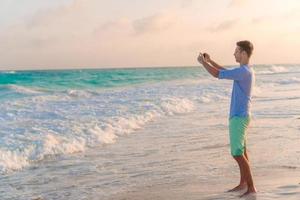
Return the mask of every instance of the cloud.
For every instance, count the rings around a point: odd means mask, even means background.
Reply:
[[[172,42],[164,39],[169,31],[173,29],[177,22],[176,14],[171,12],[162,12],[139,18],[120,17],[105,18],[99,9],[102,5],[103,1],[90,0],[87,6],[86,1],[76,0],[71,4],[49,9],[43,9],[23,21],[8,28],[4,31],[0,32],[0,65],[10,68],[20,66],[27,68],[42,67],[50,68],[61,67],[80,67],[84,66],[95,67],[142,65],[144,61],[149,63],[145,65],[151,65],[150,55],[157,56],[159,50],[172,48]],[[164,54],[168,54],[167,49]],[[159,60],[154,61],[157,64]]]
[[[107,35],[113,37],[112,33],[113,34],[128,34],[126,35],[132,34],[133,30],[132,24],[132,20],[131,20],[127,18],[118,18],[120,19],[112,20],[108,21],[101,24],[95,27],[93,33],[94,34],[98,36],[102,35],[102,36],[106,34]]]
[[[73,3],[54,8],[41,10],[29,18],[25,18],[17,24],[8,28],[0,30],[0,65],[5,67],[9,66],[16,67],[21,66],[27,68],[40,67],[114,67],[125,66],[131,67],[165,65],[196,65],[194,55],[203,49],[213,53],[215,57],[220,58],[220,62],[231,62],[225,54],[232,51],[231,46],[233,42],[242,38],[258,41],[269,41],[271,37],[275,40],[282,40],[282,34],[293,34],[288,39],[289,44],[294,45],[293,39],[298,37],[295,32],[299,33],[299,26],[296,20],[296,12],[289,18],[295,18],[294,22],[283,23],[271,15],[253,13],[235,7],[228,9],[224,9],[229,1],[223,2],[222,6],[216,7],[215,13],[208,8],[213,8],[220,2],[216,0],[206,4],[197,0],[189,0],[177,1],[171,5],[165,5],[158,10],[153,2],[148,5],[156,8],[147,11],[148,7],[124,8],[128,1],[122,1],[116,5],[116,1],[92,0],[74,0]],[[244,5],[231,0],[232,6]],[[180,3],[186,7],[181,8]],[[245,4],[249,1],[242,0]]]
[[[94,29],[95,34],[101,35],[106,33],[108,32],[112,33],[113,32],[118,33],[125,32],[126,29],[127,34],[130,34],[134,36],[146,34],[152,34],[161,32],[169,29],[173,27],[172,26],[176,24],[176,16],[169,13],[170,14],[162,13],[158,13],[156,14],[137,19],[121,18],[117,19],[108,21],[101,24],[97,27]]]
[[[47,68],[66,67],[110,67],[128,66],[132,67],[145,66],[179,65],[196,64],[194,56],[198,53],[198,48],[209,50],[208,46],[211,46],[218,41],[210,37],[210,33],[204,30],[205,25],[210,23],[202,18],[194,20],[192,16],[186,17],[182,13],[182,9],[167,9],[143,15],[139,17],[134,17],[125,12],[124,14],[114,15],[109,18],[103,16],[103,12],[110,12],[106,10],[99,10],[104,2],[102,1],[90,0],[87,6],[85,1],[77,0],[69,5],[45,10],[42,10],[29,19],[24,19],[25,23],[20,23],[7,29],[0,37],[0,65],[7,67],[16,67],[21,66],[27,68],[39,68],[43,67]],[[215,31],[227,30],[234,26],[234,22],[229,20],[219,24],[212,29]],[[188,9],[183,12],[186,14]]]
[[[176,18],[174,15],[168,14],[156,14],[151,16],[139,19],[133,21],[133,27],[135,31],[136,34],[142,34],[166,30],[167,29],[171,27],[176,22]]]
[[[231,29],[237,24],[238,20],[234,19],[235,20],[227,20],[220,23],[213,27],[209,27],[208,30],[211,32],[218,32],[225,31]]]

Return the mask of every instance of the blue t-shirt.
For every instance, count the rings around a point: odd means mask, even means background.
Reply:
[[[253,70],[246,65],[243,65],[237,68],[226,70],[220,70],[219,75],[219,79],[225,79],[234,80],[231,99],[230,110],[230,118],[235,117],[233,116],[244,117],[250,117],[251,114],[250,110],[251,104],[251,94],[252,86],[255,80],[255,75]]]

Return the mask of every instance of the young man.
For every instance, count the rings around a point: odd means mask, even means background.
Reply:
[[[246,148],[246,130],[249,124],[250,120],[251,93],[252,85],[255,81],[254,72],[249,65],[249,61],[253,50],[253,46],[251,42],[247,41],[240,41],[236,43],[236,48],[234,54],[236,62],[240,63],[240,67],[228,70],[222,67],[212,60],[207,53],[199,55],[198,60],[212,76],[221,79],[225,79],[234,80],[231,101],[230,109],[229,128],[230,138],[231,154],[238,163],[241,177],[239,185],[228,191],[238,191],[247,188],[247,191],[242,196],[252,193],[256,193],[256,189],[254,185]]]

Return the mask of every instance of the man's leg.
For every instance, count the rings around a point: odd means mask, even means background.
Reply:
[[[237,157],[238,156],[233,156],[233,157],[236,161],[239,167],[240,173],[240,181],[239,185],[232,189],[227,192],[232,192],[241,190],[247,188],[247,183],[246,178],[245,171],[243,167],[241,161],[240,163]]]
[[[235,159],[239,164],[240,168],[241,166],[241,170],[243,173],[243,178],[241,178],[241,180],[245,180],[248,187],[248,190],[241,196],[244,196],[251,193],[256,193],[256,189],[254,185],[251,171],[249,163],[245,155],[241,155],[243,156],[236,156]]]
[[[247,188],[248,185],[248,190],[255,190],[253,183],[252,177],[249,164],[249,160],[246,147],[246,130],[248,126],[249,122],[249,118],[245,118],[233,117],[229,122],[230,143],[231,149],[231,153],[233,157],[237,162],[239,166],[240,172],[240,181],[239,185],[228,191],[236,191]]]

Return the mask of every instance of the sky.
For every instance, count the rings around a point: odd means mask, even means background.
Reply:
[[[210,54],[211,58],[221,65],[236,65],[233,54],[237,41],[248,39],[254,44],[254,52],[251,60],[251,64],[279,64],[300,63],[300,0],[156,0],[28,0],[24,1],[16,0],[0,0],[0,69],[33,69],[86,68],[150,67],[167,66],[192,66],[199,65],[196,59],[199,52],[206,52]]]

